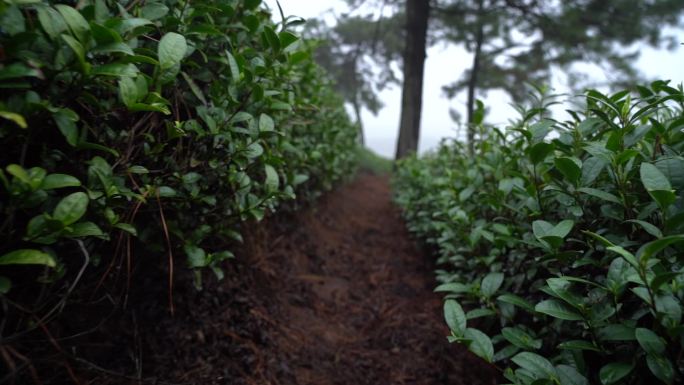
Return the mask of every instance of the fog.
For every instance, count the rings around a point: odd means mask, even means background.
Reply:
[[[439,44],[428,49],[425,71],[420,143],[419,150],[423,152],[435,147],[443,137],[452,137],[460,135],[462,131],[450,117],[449,110],[454,109],[465,116],[466,95],[462,92],[452,99],[447,98],[442,91],[443,86],[456,80],[471,64],[473,56],[462,48],[452,45]],[[400,87],[395,86],[378,93],[385,106],[376,117],[365,109],[362,115],[367,146],[379,154],[388,157],[393,157],[396,143],[399,123],[401,95]],[[637,66],[648,78],[670,80],[675,84],[684,83],[684,46],[680,45],[671,50],[654,48],[646,46],[635,46],[629,48],[640,50]],[[348,11],[346,4],[340,0],[319,1],[303,0],[279,0],[285,15],[297,15],[305,18],[322,17],[331,22],[335,20],[334,16]],[[497,90],[478,95],[489,109],[486,121],[492,124],[504,124],[517,115],[510,103],[510,99],[505,92]],[[581,63],[580,66],[589,79],[599,84],[611,82],[610,75],[591,63]],[[555,93],[568,93],[567,80],[561,71],[555,70],[552,75],[553,81],[551,85]],[[676,36],[678,41],[684,42],[684,30],[670,28],[665,32]],[[266,0],[265,3],[275,10],[274,17],[278,21],[280,17],[275,0]],[[355,12],[367,13],[367,10],[360,9]]]

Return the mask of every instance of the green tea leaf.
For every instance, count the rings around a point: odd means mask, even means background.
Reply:
[[[681,304],[675,296],[671,295],[658,295],[655,299],[656,312],[661,316],[660,323],[668,329],[672,329],[680,325],[682,317],[682,309]]]
[[[650,223],[640,220],[628,220],[624,222],[626,222],[633,223],[638,225],[644,230],[650,234],[657,238],[661,238],[663,235],[661,231],[657,227]]]
[[[626,163],[640,154],[640,152],[634,149],[629,149],[622,152],[616,156],[615,160],[616,164],[621,165],[622,165]]]
[[[504,279],[504,274],[497,272],[492,272],[483,278],[480,289],[482,294],[486,297],[490,297],[498,291],[502,284]]]
[[[652,279],[649,285],[653,291],[657,291],[663,284],[670,282],[677,277],[682,274],[684,274],[683,272],[666,272],[657,275]]]
[[[76,192],[67,196],[60,201],[55,208],[53,214],[54,219],[61,221],[65,225],[69,225],[79,220],[86,212],[89,201],[87,194],[82,192]]]
[[[0,111],[0,118],[1,118],[12,121],[20,127],[26,129],[28,126],[25,119],[22,115],[13,112],[5,111]]]
[[[552,316],[563,320],[578,321],[583,320],[583,317],[574,309],[563,303],[553,299],[549,300],[546,300],[539,303],[535,306],[535,311]]]
[[[629,363],[621,362],[614,362],[606,365],[601,368],[599,375],[600,380],[602,385],[610,385],[616,383],[628,375],[633,369],[633,364]]]
[[[66,34],[62,34],[61,37],[73,51],[78,61],[79,62],[84,73],[88,73],[89,71],[90,65],[86,62],[85,57],[86,52],[84,47],[79,41],[75,39],[71,36]]]
[[[119,96],[124,105],[130,108],[132,106],[143,96],[138,93],[138,88],[134,80],[130,78],[126,77],[119,80],[118,85]]]
[[[490,338],[485,334],[479,330],[471,328],[467,328],[464,334],[464,338],[470,341],[469,346],[469,350],[478,356],[484,359],[488,362],[492,362],[494,354],[493,346]]]
[[[606,161],[597,157],[593,156],[583,161],[582,168],[581,185],[587,186],[594,182],[600,175],[606,165]]]
[[[639,264],[635,256],[631,253],[620,246],[611,246],[606,248],[606,250],[611,251],[618,254],[625,259],[628,263],[634,267],[634,268],[639,269]]]
[[[674,191],[658,190],[649,191],[649,193],[652,197],[661,207],[661,208],[665,209],[675,202],[677,198]]]
[[[0,13],[0,25],[3,25],[3,29],[9,36],[13,36],[22,33],[26,31],[26,21],[21,10],[18,6],[15,5],[5,6],[1,15]]]
[[[442,292],[461,293],[465,293],[470,291],[470,287],[466,285],[459,283],[445,283],[438,286],[434,289],[434,292]]]
[[[462,337],[466,331],[466,325],[467,319],[460,304],[452,299],[449,299],[444,302],[444,318],[451,331],[458,337]]]
[[[138,18],[130,17],[132,18],[127,18],[120,21],[115,27],[118,32],[122,35],[125,35],[130,33],[132,34],[139,28],[144,26],[153,24],[153,21],[143,18]]]
[[[684,157],[678,156],[674,157],[663,157],[659,158],[655,161],[655,165],[665,176],[675,190],[680,191],[684,190]]]
[[[121,223],[115,223],[114,227],[125,232],[129,233],[130,235],[137,236],[138,234],[137,230],[133,225],[126,223],[119,222]]]
[[[643,286],[637,286],[639,287],[634,287],[630,288],[630,292],[631,291],[640,298],[646,303],[650,305],[652,305],[651,297],[647,288]],[[639,277],[634,277],[639,281],[642,279]]]
[[[640,345],[644,350],[648,354],[656,356],[664,353],[666,348],[665,344],[661,338],[655,333],[649,329],[643,328],[637,328],[635,331],[635,336]]]
[[[90,25],[81,14],[79,11],[67,5],[61,4],[53,5],[61,15],[65,21],[74,36],[83,44],[87,43],[90,31]]]
[[[656,202],[662,207],[667,207],[675,201],[676,197],[670,183],[663,173],[655,166],[649,163],[642,163],[640,167],[640,174],[643,185]]]
[[[77,187],[81,186],[81,182],[76,178],[70,175],[62,174],[48,174],[43,180],[40,188],[45,190],[49,190],[68,187]]]
[[[583,233],[590,236],[601,243],[602,245],[607,247],[611,246],[615,246],[613,243],[604,237],[600,235],[590,231],[582,231],[582,233]]]
[[[279,187],[279,177],[276,169],[272,166],[267,163],[264,167],[266,178],[264,183],[268,191],[277,191]]]
[[[467,318],[462,308],[458,302],[454,300],[449,299],[444,302],[443,308],[445,320],[451,331],[457,336],[463,336],[466,331]]]
[[[548,235],[548,233],[552,230],[554,226],[550,223],[542,220],[537,220],[532,223],[533,231],[534,235],[539,239],[543,238],[543,237]]]
[[[207,105],[208,104],[203,92],[199,86],[195,82],[186,72],[182,71],[181,70],[181,74],[195,96],[201,101],[203,105]]]
[[[590,188],[582,187],[577,190],[581,192],[598,198],[606,201],[618,204],[622,204],[619,198],[612,194],[608,192],[601,190]]]
[[[236,60],[230,51],[226,50],[226,55],[228,59],[230,72],[231,72],[231,80],[233,84],[237,84],[240,79],[240,72],[238,64]]]
[[[76,146],[79,141],[79,135],[78,128],[76,124],[79,118],[73,111],[66,109],[60,109],[52,115],[52,116],[59,130],[65,138],[68,144],[72,146]]]
[[[256,158],[262,155],[264,151],[262,146],[258,143],[255,142],[251,144],[246,148],[246,156],[249,158]]]
[[[20,250],[15,250],[0,256],[0,265],[23,265],[32,264],[45,265],[51,267],[55,267],[56,263],[52,256],[39,250],[31,249],[18,249]]]
[[[188,267],[193,268],[198,268],[207,266],[208,264],[207,256],[205,250],[193,245],[187,244],[183,247],[186,254],[188,265]]]
[[[511,360],[520,367],[530,371],[536,378],[542,378],[555,379],[559,377],[554,366],[545,358],[537,354],[529,352],[522,352],[513,357]]]
[[[187,43],[185,37],[177,33],[169,32],[164,35],[159,42],[157,53],[161,69],[164,70],[170,69],[179,64],[184,58],[187,51]]]
[[[94,75],[104,76],[123,77],[134,77],[139,74],[139,70],[135,65],[131,64],[110,63],[99,66],[93,67],[91,74]]]
[[[553,120],[548,119],[544,119],[539,122],[531,125],[528,128],[529,133],[531,134],[531,142],[536,143],[542,141],[547,136],[549,132],[551,132],[552,128],[555,123]]]
[[[38,19],[44,31],[50,38],[54,40],[58,39],[63,32],[67,30],[68,27],[62,15],[54,8],[47,6],[38,6],[36,7]]]
[[[571,340],[560,343],[558,346],[559,349],[570,350],[586,350],[600,352],[601,350],[592,343],[588,341],[582,340]]]
[[[157,20],[162,18],[169,13],[169,8],[162,3],[155,2],[145,3],[145,5],[141,9],[141,14],[145,19],[152,20]]]
[[[26,184],[31,185],[32,183],[31,178],[27,172],[24,168],[16,164],[11,164],[6,167],[6,171],[11,175],[15,177],[19,180]]]
[[[166,198],[170,198],[175,197],[179,194],[173,188],[166,186],[160,186],[158,189],[158,193],[160,197]]]
[[[533,230],[535,237],[542,242],[549,245],[555,249],[559,248],[562,244],[563,240],[569,233],[572,229],[574,225],[574,221],[570,220],[564,220],[554,226],[548,222],[541,220],[537,220],[533,222]]]
[[[595,158],[599,159],[601,161],[605,164],[610,164],[614,155],[614,154],[611,150],[607,149],[603,143],[595,142],[591,142],[584,146],[584,150],[591,154]]]
[[[497,314],[494,310],[485,308],[476,308],[478,309],[474,309],[467,312],[466,317],[469,320],[482,317],[486,317],[493,316],[497,315]]]
[[[232,124],[248,121],[253,119],[252,115],[246,112],[242,111],[241,111],[237,113],[236,113],[230,121],[230,123],[234,123]]]
[[[279,40],[280,40],[282,49],[284,49],[299,40],[298,36],[288,31],[283,31],[278,34]]]
[[[549,231],[547,232],[546,236],[555,236],[561,238],[565,238],[570,232],[574,226],[574,220],[564,220],[560,222]]]
[[[530,147],[529,152],[529,157],[533,164],[538,164],[542,162],[546,157],[554,151],[555,147],[553,144],[543,142],[539,142]]]
[[[598,334],[599,338],[604,341],[631,341],[636,340],[635,333],[635,328],[620,324],[612,324],[599,329]]]
[[[245,6],[246,8],[251,10],[256,8],[261,4],[262,0],[245,0]]]
[[[523,298],[514,294],[507,293],[497,297],[497,300],[502,302],[511,304],[517,306],[530,312],[534,312],[535,310],[533,305]]]
[[[136,165],[137,166],[133,166],[129,167],[127,171],[133,174],[149,174],[150,172],[148,169],[142,166]]]
[[[567,280],[562,277],[560,278],[550,278],[546,280],[548,286],[551,292],[546,292],[554,296],[563,300],[570,305],[577,308],[581,308],[583,302],[581,297],[575,294],[570,291],[571,283]]]
[[[638,258],[644,261],[648,260],[657,254],[664,249],[673,244],[681,242],[684,242],[684,235],[672,235],[656,240],[647,243],[641,247],[637,253]]]
[[[674,368],[670,360],[663,356],[657,355],[658,356],[650,355],[646,356],[647,365],[652,373],[660,380],[667,384],[672,384],[674,379]]]
[[[70,226],[70,230],[65,232],[66,236],[73,238],[90,237],[90,236],[95,237],[106,238],[105,234],[95,223],[91,222],[80,222],[74,224]]]
[[[281,50],[281,44],[280,40],[278,36],[273,29],[269,26],[264,26],[263,31],[264,34],[270,46],[273,50],[277,52]]]
[[[558,374],[560,382],[560,385],[589,385],[589,381],[575,368],[571,366],[567,365],[556,365],[556,371]]]
[[[259,118],[259,128],[260,132],[270,132],[274,131],[274,122],[272,118],[268,115],[262,113]]]
[[[582,163],[579,159],[575,158],[563,157],[554,159],[554,163],[555,167],[571,182],[577,185],[582,174]]]
[[[458,198],[460,202],[464,202],[468,200],[475,192],[475,188],[471,186],[469,186],[459,192]]]
[[[94,54],[103,54],[122,53],[126,55],[133,56],[135,55],[134,51],[130,47],[130,46],[124,43],[120,42],[114,42],[109,44],[99,45],[93,48],[90,52]]]
[[[523,349],[532,350],[540,349],[542,345],[541,340],[535,339],[527,333],[521,329],[516,327],[504,327],[501,331],[504,338],[512,344]]]
[[[305,183],[308,179],[309,181],[309,176],[304,174],[299,174],[295,175],[293,180],[292,183],[295,186],[297,186],[303,183]],[[436,288],[435,291],[437,290]]]
[[[182,180],[183,184],[188,185],[194,184],[198,182],[202,179],[202,175],[196,172],[190,172],[188,173],[187,173],[182,176]]]

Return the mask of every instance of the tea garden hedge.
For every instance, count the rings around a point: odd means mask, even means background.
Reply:
[[[172,297],[174,259],[196,270],[196,285],[201,286],[202,271],[209,269],[222,278],[221,262],[233,257],[231,249],[239,246],[243,224],[257,222],[270,212],[293,205],[291,199],[312,199],[354,169],[357,131],[348,118],[341,99],[331,91],[330,80],[312,61],[313,42],[301,40],[292,30],[304,20],[290,17],[275,23],[261,0],[196,1],[168,0],[138,1],[85,0],[79,1],[4,0],[0,2],[0,205],[0,292],[5,310],[16,315],[3,331],[6,336],[37,328],[33,313],[45,324],[57,315],[79,281],[103,280],[113,271],[130,270],[131,258],[157,258],[160,264],[168,264],[169,293]],[[43,285],[41,297],[19,306],[13,301],[35,290],[35,285]],[[93,266],[102,274],[93,278]]]
[[[684,93],[667,82],[657,81],[648,86],[608,95],[592,90],[585,93],[585,110],[568,110],[569,120],[559,121],[549,118],[548,108],[556,102],[540,89],[530,108],[521,109],[521,118],[505,129],[482,126],[483,107],[481,103],[477,123],[482,133],[474,154],[468,154],[466,146],[458,141],[445,142],[430,155],[401,161],[395,178],[396,200],[402,208],[410,229],[438,254],[438,292],[445,294],[444,317],[451,331],[450,340],[467,345],[471,351],[499,368],[508,382],[516,384],[628,384],[681,383],[684,360],[684,326],[682,322],[682,300],[684,296]]]

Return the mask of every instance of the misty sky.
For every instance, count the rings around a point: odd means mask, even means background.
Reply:
[[[436,145],[441,138],[459,135],[457,126],[450,117],[449,108],[457,109],[465,117],[465,106],[466,98],[464,93],[450,100],[442,92],[442,86],[459,78],[472,62],[472,56],[461,48],[440,44],[428,49],[425,72],[420,144],[420,151],[428,150]],[[365,110],[362,116],[365,130],[366,144],[377,153],[387,157],[393,157],[399,122],[401,91],[400,87],[393,87],[380,93],[380,98],[385,106],[376,117]],[[649,77],[670,80],[675,84],[684,83],[684,46],[680,45],[672,51],[642,47],[638,68]],[[317,17],[325,13],[328,19],[332,19],[332,12],[339,14],[348,9],[342,0],[279,0],[285,15],[295,15],[307,18]],[[487,122],[504,124],[516,114],[514,109],[508,105],[509,99],[503,91],[491,91],[484,95],[478,95],[491,110],[487,118]],[[599,82],[610,81],[610,74],[587,65],[590,75]],[[565,92],[562,74],[557,73],[554,77],[554,86],[558,92]],[[275,0],[264,0],[274,11],[274,19],[280,20]],[[678,41],[684,42],[684,30],[667,30],[677,36]]]

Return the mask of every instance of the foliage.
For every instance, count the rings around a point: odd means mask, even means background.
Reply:
[[[493,127],[485,129],[474,156],[467,155],[462,142],[444,143],[437,151],[421,159],[411,158],[400,162],[395,177],[396,196],[411,230],[436,249],[442,269],[436,272],[441,283],[435,291],[445,293],[444,314],[451,331],[450,340],[466,344],[472,352],[504,369],[504,376],[514,384],[671,383],[682,381],[684,328],[682,324],[684,229],[684,97],[681,86],[676,89],[659,80],[648,87],[638,87],[638,97],[625,90],[609,96],[593,90],[586,92],[586,112],[568,111],[573,119],[559,122],[545,117],[550,98],[538,97],[534,108],[522,111],[522,119],[505,131]]]
[[[527,82],[539,84],[550,81],[552,66],[559,66],[568,78],[568,86],[578,91],[590,82],[573,63],[590,62],[610,73],[610,87],[618,87],[622,84],[631,84],[642,76],[635,68],[640,51],[625,47],[638,43],[659,47],[676,45],[676,39],[663,27],[680,25],[684,5],[678,0],[665,0],[654,3],[642,0],[623,0],[612,2],[567,0],[562,2],[487,0],[481,2],[450,0],[440,2],[435,10],[433,26],[439,39],[461,44],[472,54],[480,49],[478,67],[472,66],[456,81],[443,88],[451,96],[469,87],[471,76],[476,76],[478,92],[503,88],[516,102],[525,99],[525,89],[517,85]]]
[[[241,241],[240,223],[257,221],[296,195],[306,200],[331,187],[333,182],[349,173],[355,158],[355,131],[324,73],[311,61],[311,43],[302,40],[290,30],[302,20],[290,17],[275,25],[259,0],[189,1],[168,0],[119,2],[103,0],[58,3],[35,0],[19,1],[0,1],[0,45],[3,55],[0,63],[0,137],[3,143],[0,206],[2,212],[0,265],[37,264],[58,268],[48,281],[62,276],[66,265],[77,255],[114,265],[125,251],[121,244],[136,236],[147,252],[184,250],[188,267],[196,269],[197,285],[201,284],[201,268],[210,268],[221,279],[221,262],[233,256],[226,246]],[[12,282],[6,277],[0,277],[0,290],[6,294]],[[13,274],[14,270],[1,266],[0,275]]]
[[[382,156],[365,147],[358,146],[357,156],[358,168],[361,170],[365,170],[377,175],[388,175],[392,172],[393,162],[389,159]]]
[[[358,103],[376,115],[383,105],[376,95],[376,90],[382,90],[386,85],[399,82],[389,63],[399,60],[403,44],[401,34],[388,36],[388,32],[395,32],[401,29],[401,19],[395,15],[391,18],[381,17],[376,20],[370,17],[354,16],[346,16],[338,19],[333,27],[328,26],[317,20],[308,20],[305,31],[306,35],[321,40],[320,46],[316,49],[315,60],[322,66],[334,77],[336,90],[351,103]],[[379,72],[377,66],[383,67]]]
[[[376,20],[370,16],[355,16],[345,15],[338,18],[334,26],[327,26],[323,21],[314,19],[307,21],[303,35],[321,41],[315,51],[314,59],[333,76],[335,89],[353,108],[357,124],[360,128],[360,138],[363,143],[363,134],[361,112],[363,108],[376,115],[383,106],[383,102],[377,97],[377,92],[392,84],[399,83],[391,64],[399,59],[403,46],[403,19],[400,14],[389,17],[379,16]]]

